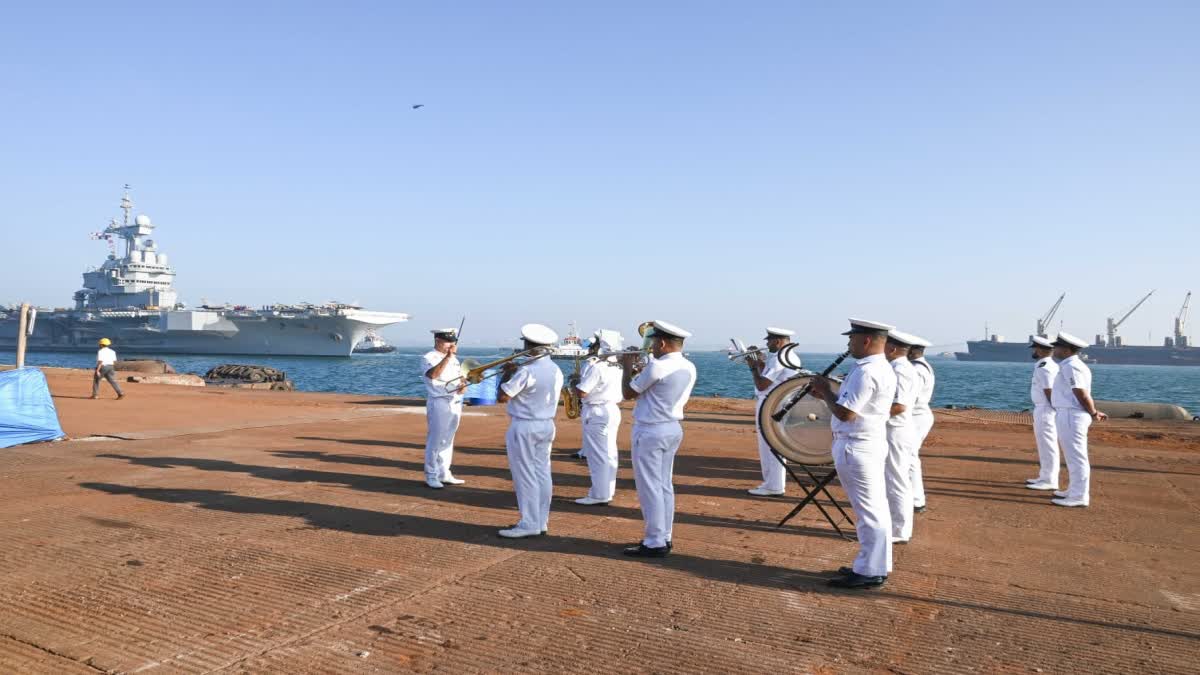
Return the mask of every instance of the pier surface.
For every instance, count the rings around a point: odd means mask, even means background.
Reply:
[[[855,551],[811,508],[782,528],[774,527],[799,498],[795,484],[786,498],[753,498],[744,491],[760,482],[751,401],[693,400],[675,472],[677,500],[674,555],[662,560],[627,559],[620,548],[641,538],[641,521],[628,458],[629,421],[622,425],[618,496],[610,507],[577,506],[588,485],[586,465],[567,456],[580,446],[579,423],[560,416],[553,465],[556,486],[548,537],[506,542],[494,533],[518,520],[502,441],[507,421],[502,408],[471,408],[459,431],[453,472],[467,484],[434,492],[423,484],[424,407],[419,400],[128,384],[126,400],[89,400],[89,372],[46,369],[62,423],[72,440],[0,450],[0,673],[313,672],[907,672],[1195,672],[1200,637],[1200,424],[1115,420],[1092,427],[1092,505],[1085,510],[1052,507],[1048,495],[1021,487],[1036,471],[1031,428],[1023,414],[941,411],[923,454],[929,502],[912,543],[896,548],[894,573],[884,588],[867,592],[835,591],[823,584],[831,571],[850,562]]]

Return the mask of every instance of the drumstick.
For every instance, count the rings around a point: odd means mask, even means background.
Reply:
[[[782,405],[779,410],[772,414],[772,419],[777,422],[781,422],[785,415],[806,396],[811,392],[811,382],[799,390],[796,396]],[[838,356],[818,377],[826,377],[841,364],[843,360],[849,356],[850,352],[848,351]]]

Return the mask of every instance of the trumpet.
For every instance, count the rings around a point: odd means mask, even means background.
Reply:
[[[766,351],[756,346],[752,346],[748,348],[739,339],[731,338],[731,342],[735,350],[726,357],[731,361],[737,361],[745,358],[747,363],[754,361],[762,361],[765,357]]]
[[[461,364],[462,374],[448,381],[445,386],[449,388],[466,384],[478,384],[484,380],[497,375],[500,371],[489,374],[486,372],[509,363],[513,363],[519,367],[551,354],[551,349],[547,347],[536,347],[489,362],[481,363],[474,359],[466,359]]]

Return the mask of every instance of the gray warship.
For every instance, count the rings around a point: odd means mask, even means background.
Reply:
[[[114,218],[102,232],[94,233],[91,238],[108,242],[110,254],[100,267],[83,272],[83,287],[74,294],[74,309],[38,309],[28,343],[29,351],[94,351],[100,337],[109,337],[121,354],[203,354],[299,356],[350,356],[355,345],[372,330],[409,320],[408,314],[372,311],[344,303],[272,305],[256,309],[238,305],[187,307],[179,301],[174,285],[175,272],[151,236],[156,227],[147,215],[132,216],[133,206],[127,187],[121,202],[123,221]],[[15,350],[18,331],[17,308],[0,308],[0,350]],[[118,257],[116,247],[118,241],[124,244],[124,256]]]

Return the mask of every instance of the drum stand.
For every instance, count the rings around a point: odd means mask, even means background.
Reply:
[[[846,534],[818,499],[822,493],[841,516],[841,522],[848,523],[853,526],[854,522],[838,500],[828,491],[828,486],[837,476],[836,468],[830,465],[820,466],[797,464],[812,482],[812,487],[807,486],[792,469],[793,464],[786,463],[783,457],[772,448],[772,452],[791,476],[804,494],[804,498],[775,527],[780,528],[811,503],[816,506],[840,537],[847,540],[854,540],[855,536]]]

